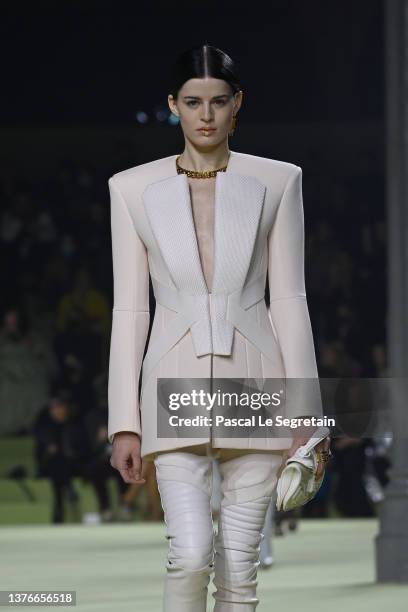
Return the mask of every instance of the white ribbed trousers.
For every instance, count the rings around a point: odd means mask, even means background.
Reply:
[[[209,579],[213,571],[216,590],[213,594],[215,601],[214,612],[254,612],[259,602],[256,594],[260,544],[266,513],[277,482],[277,474],[282,462],[282,452],[250,453],[219,463],[221,498],[221,504],[218,522],[218,533],[215,533],[212,517],[211,506],[213,460],[211,456],[202,456],[186,452],[172,451],[155,457],[156,474],[166,526],[166,537],[169,542],[167,557],[163,604],[163,612],[206,612]]]

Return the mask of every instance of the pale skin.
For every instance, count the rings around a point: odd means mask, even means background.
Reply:
[[[180,89],[176,100],[171,94],[167,97],[170,111],[179,118],[185,141],[184,150],[180,157],[179,162],[182,167],[196,171],[213,170],[227,165],[229,156],[228,138],[232,123],[233,116],[237,115],[242,103],[243,95],[242,89],[233,95],[230,85],[225,81],[211,77],[189,79]],[[136,433],[123,431],[115,434],[110,462],[113,467],[118,470],[126,483],[144,484],[142,461],[140,453],[141,445],[141,438]],[[292,456],[301,445],[308,441],[310,435],[301,437],[299,431],[293,439],[292,447],[284,452],[284,459]],[[193,179],[197,188],[198,197],[203,197],[202,192],[206,185],[211,189],[211,179]],[[329,450],[331,439],[327,438],[316,446],[316,450]],[[320,477],[324,470],[324,464],[320,463],[316,473],[316,478]],[[215,128],[214,131],[198,131],[200,128]]]

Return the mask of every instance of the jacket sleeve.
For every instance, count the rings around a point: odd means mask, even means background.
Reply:
[[[276,213],[276,217],[268,237],[268,278],[270,298],[270,313],[282,354],[286,379],[297,379],[291,383],[292,394],[286,398],[290,416],[322,415],[321,399],[318,383],[318,375],[314,344],[305,288],[304,263],[304,221],[302,187],[302,169],[297,166],[294,173],[290,175]]]
[[[110,195],[112,250],[114,293],[109,361],[108,392],[108,436],[111,444],[115,433],[122,431],[134,432],[142,436],[138,392],[139,379],[150,320],[149,307],[149,273],[146,247],[135,230],[127,205],[122,196],[113,176],[108,180]]]

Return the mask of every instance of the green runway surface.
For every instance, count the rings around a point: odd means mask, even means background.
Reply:
[[[161,523],[141,523],[136,524],[41,526],[14,526],[1,528],[0,590],[76,590],[77,612],[162,612],[161,600],[167,545],[164,535],[165,526]],[[301,520],[298,530],[274,539],[275,567],[258,572],[260,602],[256,612],[284,611],[289,612],[381,612],[400,612],[408,610],[408,585],[375,584],[374,538],[378,531],[378,523],[376,519],[322,520]],[[211,594],[215,588],[210,581],[207,612],[213,611],[214,600]],[[35,610],[51,609],[43,606],[35,606]]]

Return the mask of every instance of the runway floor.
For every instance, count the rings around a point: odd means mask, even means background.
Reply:
[[[164,523],[143,523],[135,524],[0,527],[0,590],[75,590],[77,601],[75,609],[79,612],[161,612],[161,600],[167,542],[164,536]],[[256,612],[279,611],[292,612],[366,612],[405,612],[408,608],[408,585],[375,584],[374,538],[378,531],[378,522],[371,519],[327,520],[302,520],[298,530],[274,539],[273,546],[276,563],[272,568],[258,572],[258,593],[260,601]],[[211,594],[215,588],[210,581],[207,612],[213,611],[214,600]],[[43,606],[35,606],[36,610],[51,609]]]

